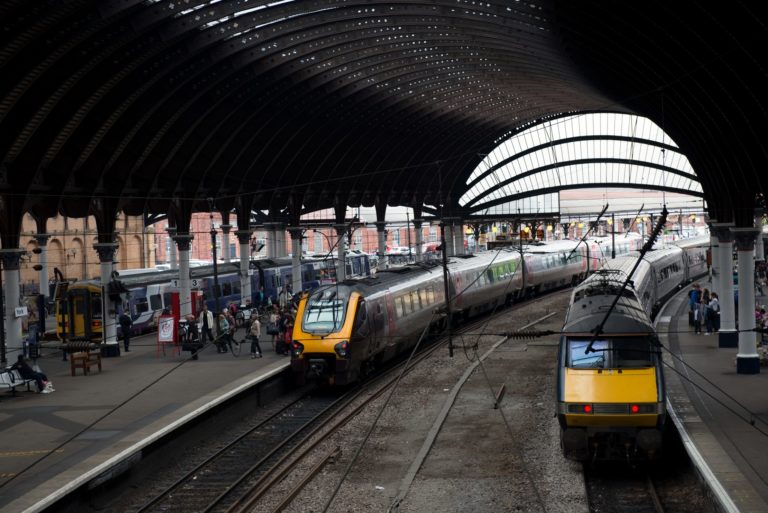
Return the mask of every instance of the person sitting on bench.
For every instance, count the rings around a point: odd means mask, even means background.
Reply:
[[[34,379],[38,389],[38,393],[42,393],[46,394],[55,391],[52,384],[44,373],[35,371],[25,360],[23,355],[19,354],[18,357],[17,362],[11,366],[11,370],[17,370],[23,379]]]

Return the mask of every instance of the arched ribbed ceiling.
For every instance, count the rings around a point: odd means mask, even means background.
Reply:
[[[474,212],[521,198],[573,188],[596,187],[624,187],[661,190],[699,196],[703,196],[703,190],[687,158],[659,126],[647,119],[634,115],[610,113],[590,113],[544,121],[505,140],[486,156],[467,179],[467,190],[458,201],[460,205]]]
[[[198,208],[207,209],[206,198],[230,200],[244,194],[254,194],[254,208],[278,211],[292,202],[310,210],[340,204],[458,204],[472,171],[497,142],[542,120],[578,113],[610,110],[648,116],[668,132],[699,174],[709,204],[749,204],[733,199],[761,191],[766,158],[762,134],[766,133],[765,23],[743,4],[706,8],[697,2],[502,1],[238,0],[203,1],[197,0],[4,0],[0,12],[0,198],[22,198],[26,206],[83,216],[96,199],[115,199],[128,213],[164,213],[172,197],[199,201]]]

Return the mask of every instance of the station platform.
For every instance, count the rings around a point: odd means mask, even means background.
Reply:
[[[250,342],[243,346],[241,354],[236,358],[230,353],[218,354],[213,346],[206,347],[197,360],[188,360],[190,352],[173,354],[168,346],[165,355],[157,353],[156,332],[131,339],[130,352],[122,352],[120,357],[102,358],[102,373],[93,367],[87,376],[80,370],[72,377],[69,362],[62,360],[57,343],[43,344],[43,355],[37,362],[55,386],[55,393],[43,394],[19,390],[14,398],[10,392],[0,392],[0,435],[3,439],[0,454],[0,512],[25,512],[40,511],[71,491],[103,474],[123,460],[131,460],[145,448],[178,426],[206,412],[242,391],[281,372],[289,363],[289,358],[273,353],[270,341],[260,344],[265,353],[263,358],[250,359]],[[16,361],[15,353],[9,353],[9,362]],[[236,337],[239,341],[245,333],[239,329]]]
[[[688,289],[682,289],[665,307],[657,318],[657,328],[662,344],[670,350],[664,352],[665,372],[668,400],[672,407],[671,418],[683,429],[682,437],[697,466],[726,512],[761,513],[768,511],[768,367],[761,367],[760,373],[751,375],[737,374],[736,367],[737,348],[720,348],[718,334],[707,335],[694,333],[694,328],[688,325]],[[700,285],[720,293],[705,280],[699,280]],[[768,304],[768,297],[757,297],[757,304]]]
[[[0,512],[37,512],[84,484],[131,463],[140,451],[183,423],[210,410],[236,394],[281,372],[289,363],[288,358],[273,353],[269,343],[263,343],[264,358],[251,360],[247,344],[238,358],[207,348],[197,361],[187,360],[189,353],[157,355],[155,333],[132,339],[130,352],[115,358],[103,358],[103,371],[71,377],[69,364],[52,345],[37,363],[55,384],[56,392],[47,395],[20,391],[17,396],[0,392],[0,430],[3,445],[0,454]],[[717,335],[694,335],[687,322],[687,290],[682,290],[660,313],[656,324],[665,350],[666,378],[672,419],[684,429],[683,438],[703,476],[726,512],[756,513],[768,511],[768,438],[762,433],[768,433],[768,367],[753,375],[736,374],[736,349],[719,349]],[[768,303],[768,296],[757,301]],[[725,403],[724,407],[708,394]]]

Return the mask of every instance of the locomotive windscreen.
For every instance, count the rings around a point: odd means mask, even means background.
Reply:
[[[302,328],[305,332],[312,333],[330,333],[340,330],[344,322],[346,300],[346,296],[340,288],[335,287],[331,287],[314,293],[309,296],[304,313]]]
[[[654,365],[653,360],[654,349],[650,338],[646,336],[640,337],[622,337],[610,339],[568,339],[568,367],[581,369],[594,368],[611,368],[615,369],[630,368],[646,368]],[[587,351],[591,342],[591,350]]]

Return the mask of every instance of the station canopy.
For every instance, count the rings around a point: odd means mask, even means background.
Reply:
[[[492,214],[529,214],[557,212],[559,208],[559,192],[568,189],[606,187],[648,189],[703,197],[702,187],[687,158],[661,127],[645,117],[629,114],[605,112],[566,116],[541,122],[506,139],[493,149],[472,172],[467,181],[467,189],[458,202],[473,213]]]

